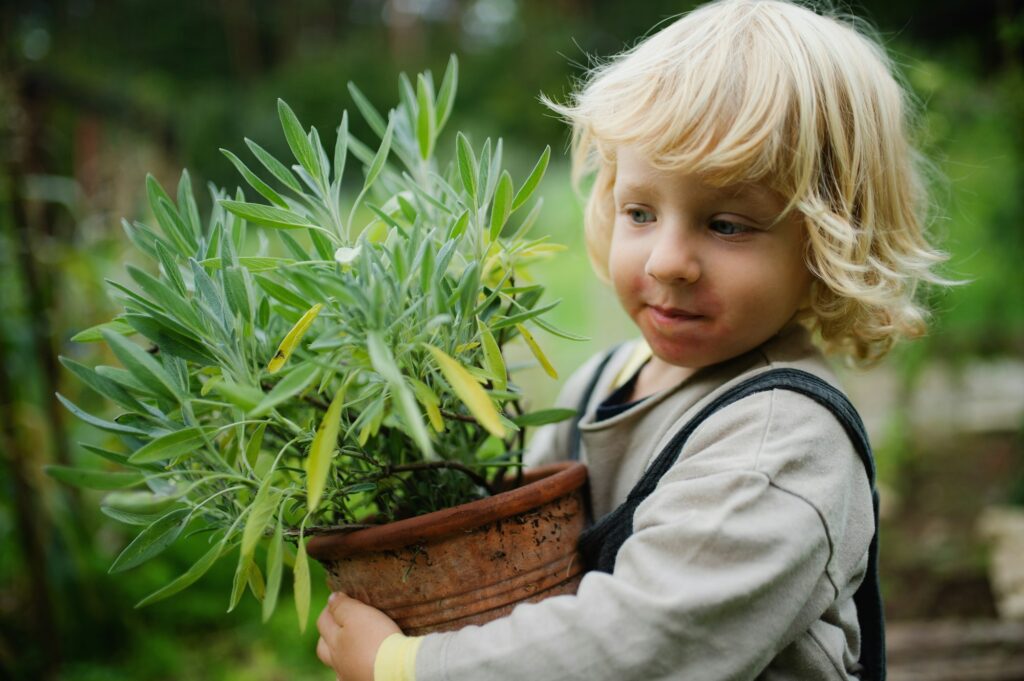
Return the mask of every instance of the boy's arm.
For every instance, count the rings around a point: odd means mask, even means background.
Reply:
[[[830,535],[819,508],[775,483],[758,464],[785,456],[816,468],[785,473],[814,476],[839,507],[858,515],[866,498],[870,526],[870,492],[858,458],[838,423],[822,408],[804,397],[799,409],[772,410],[773,394],[761,394],[740,402],[706,423],[714,437],[704,439],[703,450],[678,462],[653,495],[639,507],[634,518],[634,533],[620,549],[614,574],[588,573],[576,594],[518,607],[511,615],[485,625],[424,637],[416,659],[416,681],[614,679],[753,679],[784,648],[805,631],[833,603],[840,589],[848,597],[858,576],[856,565],[835,574],[828,569],[835,543],[850,542],[865,556],[872,529],[855,520],[851,536]],[[804,449],[820,456],[803,456]]]

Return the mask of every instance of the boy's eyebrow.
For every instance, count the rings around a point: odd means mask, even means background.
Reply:
[[[707,193],[718,198],[727,198],[751,200],[766,207],[770,207],[777,202],[773,192],[765,187],[749,183],[744,183],[722,187],[707,185]],[[619,183],[617,180],[613,187],[613,194],[647,194],[653,191],[650,185],[640,182],[627,182]]]

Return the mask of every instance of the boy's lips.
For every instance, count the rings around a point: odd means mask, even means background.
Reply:
[[[654,305],[649,305],[648,307],[659,315],[659,316],[671,318],[695,318],[705,316],[696,312],[679,308]]]
[[[666,333],[672,333],[681,332],[692,324],[698,323],[706,319],[706,315],[702,315],[678,308],[649,305],[647,309],[649,318],[654,325]]]

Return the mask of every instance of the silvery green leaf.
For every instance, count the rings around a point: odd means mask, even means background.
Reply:
[[[537,200],[537,201],[509,239],[513,243],[523,238],[533,225],[540,213],[543,205],[543,196]]]
[[[279,229],[296,229],[313,227],[314,225],[305,217],[286,209],[256,204],[235,201],[223,200],[219,204],[233,214],[255,223]]]
[[[215,544],[184,573],[137,603],[134,608],[140,608],[171,596],[181,591],[192,584],[205,574],[220,556],[225,546],[223,541]]]
[[[141,526],[148,526],[158,519],[159,515],[135,513],[124,511],[108,506],[101,506],[100,509],[103,514],[113,519],[128,525]]]
[[[477,186],[476,179],[478,171],[476,158],[469,142],[465,135],[460,131],[456,135],[457,156],[459,171],[463,186],[470,198],[476,201],[477,197]]]
[[[95,455],[119,465],[126,466],[140,470],[155,472],[159,472],[161,470],[159,466],[148,465],[144,464],[134,464],[128,461],[127,455],[115,452],[93,445],[86,443],[80,443],[85,450]]]
[[[432,154],[435,135],[436,119],[434,104],[433,90],[428,84],[426,78],[421,73],[417,80],[417,119],[416,132],[420,155],[423,160],[429,159]]]
[[[194,340],[195,334],[190,332],[175,324],[165,317],[160,316],[129,313],[123,316],[135,330],[155,344],[163,354],[189,360],[204,366],[217,365],[217,360],[207,347]]]
[[[203,327],[193,307],[183,296],[163,282],[147,273],[128,264],[126,268],[129,274],[151,299],[183,324],[191,328],[195,331],[201,332]]]
[[[227,149],[221,148],[220,150],[233,164],[249,185],[268,200],[277,205],[283,208],[288,208],[287,202],[272,188],[256,175],[233,153]]]
[[[545,147],[540,158],[526,180],[513,199],[511,210],[514,212],[526,202],[532,195],[543,177],[549,162],[551,150],[549,145]]]
[[[103,334],[105,341],[128,371],[137,379],[154,392],[175,401],[180,401],[181,397],[177,391],[175,382],[165,369],[154,357],[138,346],[119,335],[103,330]]]
[[[309,302],[297,293],[286,287],[268,278],[257,275],[254,278],[258,286],[275,299],[282,303],[298,310],[305,310],[309,308]]]
[[[297,180],[288,168],[258,144],[250,139],[246,138],[245,143],[260,162],[275,178],[287,187],[295,192],[301,192],[301,188]]]
[[[207,313],[224,333],[225,340],[229,340],[231,325],[227,308],[227,304],[222,295],[220,290],[209,276],[204,268],[194,259],[190,259],[189,263],[192,271],[194,284],[198,295],[192,299],[200,306],[200,309]]]
[[[487,196],[490,197],[494,191],[495,185],[502,169],[503,153],[503,139],[499,137],[494,148],[494,154],[491,163],[487,185]]]
[[[458,73],[458,61],[455,54],[451,54],[450,58],[443,77],[437,100],[437,105],[436,109],[438,113],[436,127],[438,133],[442,130],[447,122],[453,107],[457,89]]]
[[[532,322],[542,329],[553,335],[567,340],[578,341],[588,341],[592,338],[571,333],[563,330],[557,327],[540,317],[535,317]]]
[[[320,181],[322,185],[326,186],[330,182],[329,175],[330,166],[321,140],[318,131],[315,126],[312,125],[308,137],[309,142],[313,149],[316,161],[316,176]]]
[[[496,331],[511,326],[533,319],[557,306],[561,302],[560,299],[542,307],[526,311],[510,316],[501,318],[491,323],[490,327],[492,331]]]
[[[300,393],[315,381],[320,371],[319,367],[314,364],[302,364],[292,370],[283,378],[272,389],[248,415],[249,418],[259,418],[281,403]]]
[[[267,552],[267,561],[266,565],[267,577],[265,597],[262,606],[262,622],[267,622],[275,609],[280,587],[283,570],[283,557],[284,553],[282,519],[280,515],[271,538]]]
[[[310,260],[310,256],[302,246],[287,232],[282,231],[277,233],[279,237],[286,247],[298,261],[305,261]]]
[[[317,231],[311,228],[308,231],[309,236],[319,257],[324,260],[330,260],[333,258],[334,246],[321,231]]]
[[[122,218],[121,223],[124,232],[132,244],[142,252],[152,258],[156,258],[155,242],[161,239],[153,232],[141,223],[130,223],[126,220]]]
[[[223,227],[221,222],[214,224],[209,234],[204,254],[203,262],[206,262],[214,258],[220,251],[220,245],[223,235]],[[226,213],[220,204],[216,204],[219,210],[223,211],[226,215],[232,219],[236,219],[236,216]]]
[[[207,433],[202,427],[194,426],[172,432],[151,441],[133,453],[127,460],[132,463],[150,463],[168,460],[199,449],[206,443]]]
[[[401,414],[405,428],[428,460],[436,457],[430,438],[412,391],[406,383],[390,349],[378,333],[372,331],[367,334],[367,346],[373,369],[387,381],[392,393],[392,403],[397,411]]]
[[[297,261],[289,258],[285,258],[261,256],[241,256],[237,258],[237,265],[251,273],[268,271],[272,271],[284,266],[293,264]],[[205,269],[212,270],[218,270],[221,266],[221,260],[217,258],[212,258],[199,262]],[[308,255],[303,254],[303,259],[308,260]],[[286,235],[286,232],[278,232],[278,234]]]
[[[319,178],[317,157],[304,129],[291,107],[282,99],[278,99],[278,112],[281,124],[288,144],[295,158],[303,168],[315,178]]]
[[[495,240],[500,236],[502,229],[507,221],[511,210],[512,192],[512,182],[508,171],[502,171],[496,190],[490,216],[489,235],[491,241]]]
[[[226,212],[228,218],[227,227],[224,233],[224,237],[229,237],[237,252],[242,249],[245,243],[245,239],[247,224],[246,220],[237,215]],[[245,196],[241,187],[237,187],[235,194],[235,202],[245,203]]]
[[[349,138],[348,125],[348,113],[346,109],[343,113],[341,122],[337,130],[337,135],[334,153],[334,174],[332,187],[334,195],[335,202],[340,204],[340,190],[347,158]]]
[[[364,191],[370,187],[377,178],[384,166],[390,149],[395,119],[393,116],[389,121],[388,126],[384,133],[381,145],[368,170],[366,179],[364,183]]]
[[[197,245],[202,233],[202,227],[197,205],[193,193],[190,176],[187,169],[183,169],[179,182],[177,192],[178,206],[182,220],[191,236],[190,242]]]
[[[89,489],[102,490],[109,490],[122,489],[143,483],[143,475],[137,472],[107,471],[95,469],[81,469],[68,466],[48,465],[42,468],[52,478],[72,485]]]
[[[104,377],[112,380],[135,393],[149,397],[158,398],[159,394],[150,389],[148,386],[139,380],[129,371],[123,368],[103,365],[97,365],[95,368],[96,373]]]
[[[479,200],[479,205],[486,205],[490,200],[490,196],[488,191],[489,179],[489,175],[491,170],[492,148],[492,143],[490,138],[486,138],[482,146],[478,162],[476,183]]]
[[[375,151],[361,142],[355,137],[350,134],[349,143],[349,147],[353,155],[365,166],[369,166],[372,162]]]
[[[190,234],[172,202],[163,196],[158,196],[152,210],[164,234],[182,257],[187,257],[194,254],[197,244],[193,244],[189,239]]]
[[[162,241],[157,241],[155,245],[157,254],[165,275],[172,283],[176,292],[184,298],[187,294],[187,290],[181,272],[173,255]]]
[[[142,531],[119,555],[109,569],[110,573],[120,572],[132,568],[154,557],[163,551],[175,541],[191,517],[188,509],[176,509],[166,514]]]
[[[300,631],[304,633],[308,620],[310,605],[310,578],[308,560],[304,542],[300,535],[293,570],[293,582],[295,605],[299,623]]]
[[[377,136],[383,138],[385,134],[386,126],[385,121],[369,101],[351,80],[348,84],[348,89],[358,109],[363,117]]]
[[[113,509],[130,513],[148,515],[155,515],[157,519],[169,509],[179,503],[181,492],[176,491],[166,494],[142,491],[115,491],[106,495],[101,503],[101,507]]]
[[[250,322],[252,318],[252,310],[245,280],[246,271],[236,266],[221,270],[222,283],[230,309],[233,313],[241,318],[244,324]]]
[[[411,82],[406,73],[402,72],[399,76],[400,111],[405,113],[405,124],[410,134],[414,134],[417,126],[416,121],[417,106],[416,105],[416,94]]]
[[[271,470],[264,478],[250,507],[243,532],[240,551],[243,559],[251,560],[258,542],[262,536],[267,525],[273,518],[278,495],[271,484],[273,477]]]
[[[553,408],[551,409],[540,410],[517,416],[511,420],[518,426],[539,426],[562,421],[574,417],[578,412],[574,409]]]
[[[98,393],[118,404],[128,410],[140,412],[146,412],[147,408],[134,396],[129,393],[124,387],[112,380],[98,374],[95,370],[63,356],[59,356],[59,361],[87,385]]]
[[[448,215],[454,215],[453,208],[446,205],[432,196],[424,189],[410,176],[406,173],[403,173],[403,177],[411,188],[417,199],[418,199],[437,208],[444,213]]]

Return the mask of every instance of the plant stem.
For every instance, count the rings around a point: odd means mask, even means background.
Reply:
[[[447,469],[459,471],[468,477],[480,486],[486,489],[489,495],[494,495],[499,492],[487,482],[486,478],[470,468],[458,462],[446,461],[432,461],[430,462],[419,462],[387,467],[384,471],[383,477],[387,477],[396,473],[422,470],[441,469]]]

